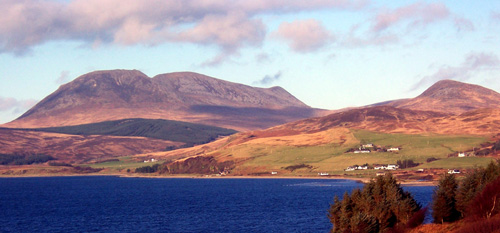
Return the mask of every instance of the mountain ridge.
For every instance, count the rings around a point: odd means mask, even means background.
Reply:
[[[4,125],[8,127],[24,128],[47,127],[73,125],[130,118],[164,119],[185,121],[241,130],[261,129],[304,118],[320,115],[327,110],[311,108],[280,87],[262,88],[254,87],[222,80],[192,72],[179,72],[156,75],[152,78],[137,70],[113,70],[109,71],[96,71],[80,76],[70,83],[64,84],[25,113],[15,120]],[[233,115],[225,115],[213,110],[222,107],[231,108]],[[241,116],[244,112],[246,116],[238,120],[236,116]],[[279,113],[283,109],[287,114]],[[253,113],[247,114],[252,109]]]

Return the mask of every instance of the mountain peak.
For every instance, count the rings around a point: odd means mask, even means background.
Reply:
[[[419,97],[444,98],[450,99],[459,98],[459,99],[468,98],[472,95],[476,96],[485,95],[493,95],[498,94],[496,92],[478,85],[470,84],[452,80],[441,80],[436,83],[422,93]]]
[[[452,80],[441,80],[430,87],[420,95],[414,98],[391,102],[389,105],[394,107],[405,108],[416,110],[435,111],[458,114],[472,110],[484,108],[500,108],[500,94],[490,89],[478,85],[470,84]]]

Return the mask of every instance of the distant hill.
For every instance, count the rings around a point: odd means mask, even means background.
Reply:
[[[8,127],[25,128],[52,127],[84,124],[129,118],[162,119],[174,120],[211,125],[239,130],[261,129],[296,120],[321,115],[327,111],[314,109],[304,104],[281,87],[263,88],[258,88],[221,80],[200,74],[188,72],[183,72],[163,74],[150,78],[138,70],[112,70],[92,72],[79,77],[73,81],[62,86],[53,93],[45,98],[16,120],[4,125]]]
[[[76,135],[97,135],[120,136],[146,137],[184,143],[188,146],[207,143],[216,139],[221,136],[227,136],[236,133],[237,131],[218,127],[175,121],[156,119],[157,120],[145,119],[122,119],[124,120],[110,121],[72,126],[54,127],[45,128],[27,129],[29,131],[36,131],[56,133]]]
[[[500,94],[490,89],[481,86],[450,80],[443,80],[434,84],[420,95],[414,98],[401,100],[391,101],[379,104],[400,108],[428,111],[433,111],[454,114],[459,114],[473,110],[485,108],[498,109],[500,108]]]
[[[114,136],[96,135],[75,135],[52,133],[37,131],[29,131],[16,129],[0,128],[0,142],[2,150],[2,154],[25,155],[40,154],[51,156],[59,160],[74,163],[79,163],[94,160],[108,159],[109,158],[162,151],[164,151],[168,148],[176,147],[182,147],[184,143],[143,137]]]

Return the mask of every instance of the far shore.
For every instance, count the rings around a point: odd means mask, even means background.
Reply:
[[[311,179],[332,180],[350,180],[362,183],[368,183],[372,178],[349,177],[345,176],[274,176],[276,175],[268,176],[228,176],[206,175],[200,175],[196,174],[190,175],[177,175],[163,176],[127,174],[119,173],[109,173],[103,174],[94,173],[90,174],[35,174],[13,175],[0,175],[0,178],[31,178],[40,177],[38,178],[47,177],[66,177],[89,176],[112,176],[124,178],[146,178],[169,179],[184,179],[188,178],[193,179],[306,179],[313,180]],[[438,183],[435,181],[420,181],[404,180],[399,182],[403,186],[434,186]]]

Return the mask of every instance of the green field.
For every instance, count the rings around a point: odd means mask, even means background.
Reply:
[[[137,160],[130,157],[121,157],[120,156],[119,161],[112,161],[100,163],[85,164],[81,166],[88,166],[94,168],[101,168],[115,170],[129,169],[133,170],[136,168],[146,166],[152,166],[152,165],[160,163],[160,164],[164,162],[165,161],[151,162],[145,163],[142,161],[137,161]]]
[[[462,151],[466,151],[487,141],[485,137],[470,136],[424,135],[392,134],[379,133],[362,130],[351,130],[352,134],[359,143],[345,145],[331,144],[316,146],[299,147],[285,146],[274,146],[254,144],[244,144],[223,153],[231,154],[235,157],[252,157],[241,167],[255,167],[266,168],[270,170],[278,170],[288,166],[303,164],[312,165],[314,169],[305,168],[294,171],[296,173],[310,173],[327,172],[331,174],[344,173],[344,169],[349,166],[367,164],[396,164],[397,160],[411,159],[415,162],[422,164],[417,168],[471,168],[487,164],[492,158],[471,157],[465,158],[448,158],[449,154]],[[367,154],[344,153],[351,148],[356,148],[365,143],[369,143],[387,148],[392,147],[398,147],[403,148],[398,152],[374,152]],[[440,159],[431,163],[427,163],[426,159],[432,157]],[[372,173],[376,171],[372,170],[363,172]]]

